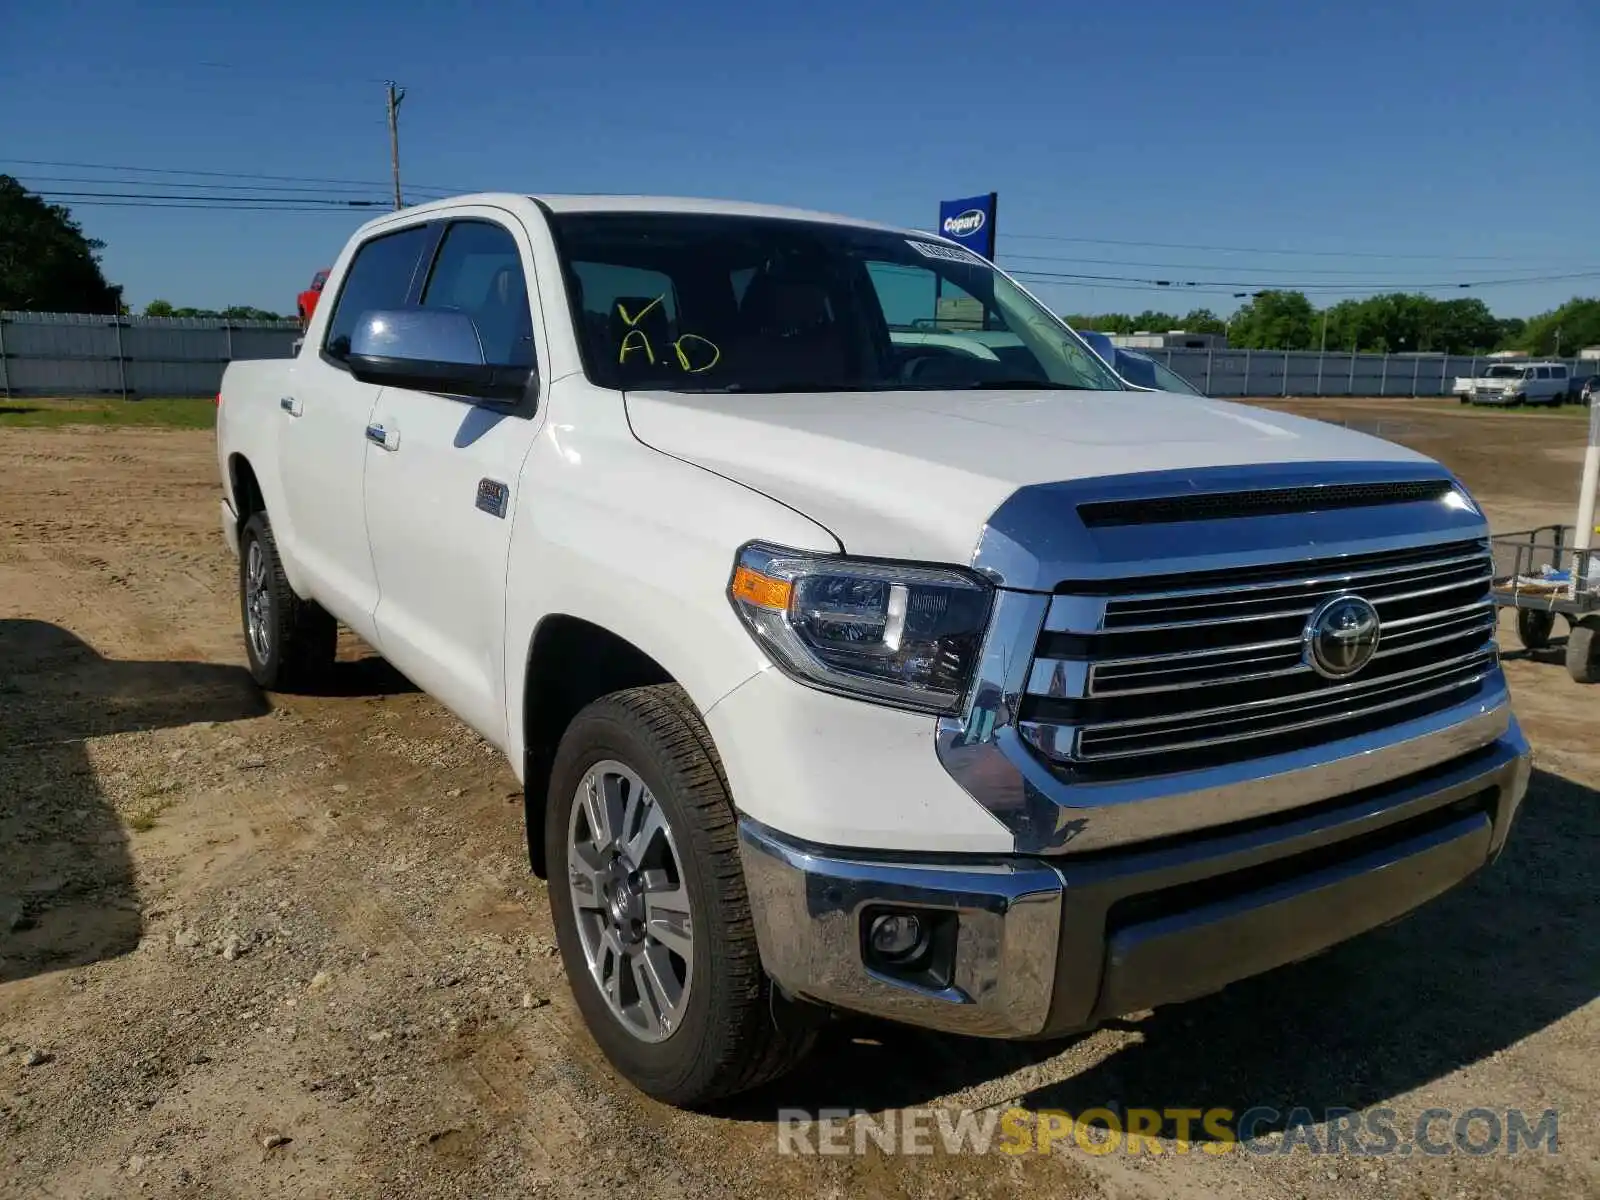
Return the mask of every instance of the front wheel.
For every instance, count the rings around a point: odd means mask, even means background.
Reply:
[[[773,994],[760,962],[738,847],[736,820],[721,765],[699,713],[676,685],[657,685],[613,693],[582,710],[562,738],[552,773],[545,825],[550,901],[560,950],[577,1006],[605,1056],[637,1088],[667,1103],[692,1106],[748,1090],[785,1072],[810,1048],[813,1025]]]

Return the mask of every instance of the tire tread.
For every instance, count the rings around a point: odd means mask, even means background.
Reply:
[[[240,560],[241,582],[241,605],[243,601],[243,574],[247,560],[248,538],[260,541],[268,559],[269,585],[272,591],[274,623],[274,662],[256,667],[253,650],[249,653],[253,672],[260,685],[274,691],[293,692],[312,689],[322,681],[335,657],[337,638],[337,622],[321,606],[297,596],[283,569],[269,518],[264,511],[253,514],[245,524]]]
[[[657,684],[620,691],[598,700],[575,720],[610,719],[639,730],[664,756],[663,766],[682,784],[679,798],[688,807],[710,850],[701,866],[713,889],[727,936],[716,943],[718,970],[727,977],[731,1011],[715,1015],[728,1026],[728,1036],[710,1039],[711,1057],[697,1062],[693,1075],[665,1099],[697,1106],[755,1088],[787,1072],[811,1047],[816,1033],[807,1021],[779,1021],[776,998],[761,963],[739,848],[737,822],[723,765],[699,712],[683,689],[675,684]]]

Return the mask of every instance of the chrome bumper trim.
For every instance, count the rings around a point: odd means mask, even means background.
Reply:
[[[1302,816],[1226,829],[1138,851],[1095,856],[1092,860],[1017,858],[931,862],[872,860],[860,852],[804,846],[746,818],[740,822],[741,852],[763,967],[784,991],[819,1003],[946,1032],[1005,1038],[1050,1036],[1080,1029],[1124,1012],[1188,999],[1305,956],[1404,914],[1470,876],[1500,853],[1531,774],[1528,744],[1513,721],[1505,736],[1431,772]],[[936,989],[886,977],[864,963],[862,913],[875,904],[930,908],[957,914],[951,986]],[[1120,902],[1157,895],[1167,908],[1132,924],[1116,922]],[[1169,899],[1192,884],[1204,885],[1196,902],[1172,909]],[[1272,864],[1304,854],[1305,870],[1286,879]]]
[[[960,784],[1014,833],[1018,853],[1064,855],[1123,846],[1170,835],[1190,833],[1320,802],[1422,771],[1483,747],[1506,733],[1512,721],[1508,692],[1497,672],[1491,692],[1469,703],[1370,733],[1264,757],[1195,770],[1124,780],[1067,784],[1054,775],[1028,748],[1015,725],[992,722],[987,740],[966,741],[957,718],[941,720],[937,744],[941,761]]]
[[[1059,875],[1047,864],[1023,861],[942,866],[858,860],[800,846],[747,818],[740,823],[741,851],[762,960],[767,973],[786,991],[819,1002],[932,1029],[983,1036],[1026,1037],[1042,1032],[1050,1009],[1059,935],[1062,886]],[[960,923],[951,986],[938,990],[917,987],[874,972],[862,960],[861,912],[870,904],[897,904],[955,912]]]

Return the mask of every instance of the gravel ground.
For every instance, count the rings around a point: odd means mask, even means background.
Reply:
[[[867,1023],[842,1023],[799,1075],[712,1115],[678,1113],[643,1099],[613,1078],[577,1020],[554,949],[543,886],[527,874],[514,779],[498,754],[351,639],[329,696],[263,698],[242,668],[233,570],[215,528],[215,466],[209,433],[132,429],[9,430],[0,439],[0,1196],[606,1196],[624,1187],[673,1198],[796,1192],[826,1196],[1565,1197],[1600,1194],[1600,913],[1593,856],[1600,825],[1600,757],[1592,744],[1600,691],[1571,684],[1555,656],[1508,652],[1507,666],[1539,768],[1511,849],[1491,871],[1397,925],[1205,1000],[1132,1017],[1072,1041],[1024,1047],[965,1041]],[[862,1108],[881,1122],[910,1107],[1079,1111],[1108,1103],[1137,1107],[1391,1108],[1401,1129],[1429,1108],[1559,1110],[1559,1153],[1376,1157],[1351,1154],[1182,1152],[1168,1121],[1159,1153],[1091,1155],[1064,1142],[1052,1153],[805,1156],[779,1153],[778,1109]],[[1458,411],[1452,404],[1389,401],[1284,405],[1384,431],[1458,468],[1502,528],[1571,518],[1582,421]],[[1294,1130],[1253,1143],[1257,1151],[1305,1140]]]

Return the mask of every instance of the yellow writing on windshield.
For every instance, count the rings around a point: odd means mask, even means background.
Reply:
[[[681,368],[686,373],[702,373],[711,369],[720,361],[720,349],[708,339],[694,333],[688,333],[679,337],[672,345]],[[696,357],[702,357],[705,351],[709,351],[711,356],[709,361],[697,366],[692,364],[691,358],[683,346],[687,341],[696,352]]]
[[[653,350],[644,331],[639,329],[629,329],[620,343],[618,360],[619,364],[626,362],[630,353],[641,350],[646,354],[649,363],[654,364],[656,360]]]
[[[638,322],[655,307],[663,302],[664,296],[659,296],[631,316],[620,299],[616,304],[617,311],[627,329],[620,344],[618,360],[619,364],[625,363],[631,353],[642,350],[646,355],[648,362],[653,365],[656,361],[654,351],[644,330],[638,328]]]
[[[664,295],[655,298],[634,314],[630,314],[622,301],[616,301],[616,309],[626,329],[619,345],[618,364],[625,364],[633,353],[643,352],[651,366],[658,362],[653,347],[645,331],[639,327],[639,322],[655,307],[663,303]],[[720,347],[699,334],[685,333],[670,343],[680,368],[685,373],[696,374],[711,370],[721,359]]]

